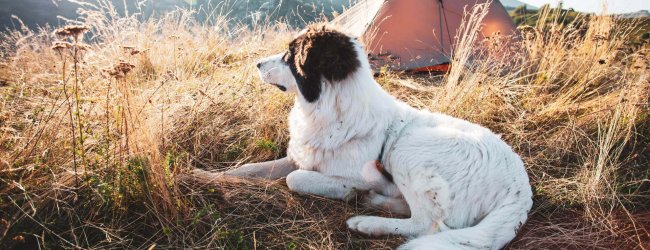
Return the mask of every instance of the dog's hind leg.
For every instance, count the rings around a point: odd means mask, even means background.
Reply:
[[[315,171],[301,170],[297,170],[290,173],[287,177],[287,185],[290,190],[301,193],[317,195],[340,200],[344,199],[347,194],[354,191],[356,189],[367,189],[364,184],[360,182],[342,178],[339,177],[327,176]]]
[[[407,219],[401,219],[387,218],[372,216],[356,216],[348,219],[347,224],[350,229],[356,231],[369,235],[374,235],[397,234],[407,236],[414,236],[431,233],[447,229],[443,222],[447,214],[447,210],[450,202],[449,197],[449,185],[443,178],[438,175],[430,173],[425,173],[413,177],[402,175],[395,175],[395,181],[399,188],[410,209],[411,217]]]
[[[391,197],[379,194],[372,190],[370,190],[368,194],[363,195],[362,202],[369,207],[389,212],[393,214],[406,216],[410,216],[410,209],[406,201],[403,197]]]

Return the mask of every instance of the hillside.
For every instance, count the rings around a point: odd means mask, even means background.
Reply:
[[[625,18],[650,18],[650,11],[648,10],[641,10],[636,12],[623,14],[621,16]]]
[[[514,0],[500,0],[501,4],[508,9],[513,9],[522,6],[526,6],[526,8],[533,10],[539,9],[537,7],[524,3],[520,1]]]
[[[224,17],[234,24],[241,23],[252,24],[258,22],[283,21],[296,26],[311,22],[323,16],[331,18],[335,12],[340,13],[345,7],[351,5],[349,0],[250,0],[244,1],[220,0],[146,0],[134,1],[112,0],[108,1],[98,0],[77,1],[63,0],[0,0],[0,29],[9,28],[20,28],[20,22],[11,16],[15,16],[32,29],[49,24],[55,26],[63,22],[60,17],[75,20],[83,16],[76,11],[80,8],[92,9],[105,8],[120,15],[127,13],[138,13],[140,19],[145,19],[154,16],[163,16],[167,13],[179,8],[191,10],[193,18],[202,22],[208,20],[212,16],[218,15]]]
[[[535,10],[519,7],[508,12],[517,26],[538,26],[541,18],[546,23],[559,23],[563,26],[559,29],[569,28],[571,26],[576,26],[571,28],[584,31],[589,23],[589,19],[596,18],[593,14],[585,14],[569,9],[565,9],[551,8],[547,5],[540,7],[540,10]],[[634,27],[629,36],[629,40],[625,43],[630,47],[639,48],[650,45],[650,17],[644,17],[645,11],[640,11],[635,14],[630,14],[616,15],[616,21],[622,26],[629,26]]]
[[[384,211],[370,211],[354,201],[349,203],[290,192],[284,180],[268,181],[229,178],[201,179],[189,173],[197,169],[219,172],[245,164],[284,157],[288,141],[287,116],[295,98],[261,82],[255,64],[261,58],[284,50],[298,30],[283,22],[232,25],[227,16],[213,14],[200,21],[190,10],[176,10],[165,15],[145,17],[138,11],[122,17],[105,5],[98,7],[86,6],[76,26],[10,31],[0,34],[0,249],[393,249],[407,240],[399,237],[372,238],[348,231],[344,221],[355,214],[391,215]],[[456,46],[454,56],[473,51],[483,58],[470,63],[462,57],[453,57],[451,71],[444,75],[416,75],[384,71],[376,79],[391,95],[415,107],[439,112],[478,123],[499,134],[523,160],[534,192],[534,204],[527,222],[506,249],[650,249],[650,54],[647,47],[628,45],[642,27],[611,16],[583,16],[577,12],[571,21],[548,17],[562,13],[543,8],[534,14],[542,21],[521,27],[522,39],[508,43],[497,37]]]

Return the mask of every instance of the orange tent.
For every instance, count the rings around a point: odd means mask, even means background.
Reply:
[[[470,9],[473,5],[487,2],[487,0],[362,0],[334,19],[331,23],[352,35],[359,37],[364,41],[372,65],[376,69],[382,66],[387,66],[393,70],[416,71],[445,71],[449,68],[450,56],[457,31],[462,21],[465,8]],[[485,37],[497,32],[505,36],[516,34],[516,28],[511,18],[500,2],[495,0],[490,4],[488,13],[482,22],[484,26],[481,33]]]

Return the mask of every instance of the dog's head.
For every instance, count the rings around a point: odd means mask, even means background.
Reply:
[[[363,53],[360,45],[355,38],[350,37],[338,31],[329,28],[324,25],[315,25],[309,27],[290,43],[286,52],[265,58],[257,63],[262,81],[276,86],[283,91],[296,92],[309,102],[315,102],[319,97],[324,84],[330,84],[346,79],[360,67],[359,55]]]

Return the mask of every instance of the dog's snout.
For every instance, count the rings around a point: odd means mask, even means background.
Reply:
[[[258,62],[256,66],[258,69],[261,68],[262,63],[260,62]]]

